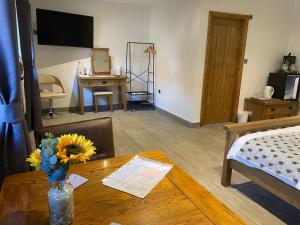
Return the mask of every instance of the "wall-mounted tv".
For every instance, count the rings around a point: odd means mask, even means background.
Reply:
[[[42,45],[46,45],[67,46],[76,47],[93,48],[93,25],[94,21],[93,17],[55,11],[42,9],[36,9],[37,25],[37,30],[38,44]]]

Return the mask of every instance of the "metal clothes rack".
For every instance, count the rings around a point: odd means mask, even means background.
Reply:
[[[146,49],[151,49],[155,52],[154,43],[134,42],[128,42],[126,50],[126,72],[128,87],[127,96],[128,94],[128,104],[132,112],[134,106],[150,106],[155,111],[155,53],[150,51],[143,54],[148,54],[148,61],[146,66],[145,64],[145,70],[139,73],[135,73],[133,70],[133,58],[134,56],[132,52],[132,47],[135,45],[144,45]],[[145,84],[143,89],[138,90],[134,90],[133,85],[133,81],[139,81]],[[140,99],[136,99],[138,96]]]

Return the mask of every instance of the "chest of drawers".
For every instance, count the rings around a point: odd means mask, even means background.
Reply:
[[[279,118],[285,117],[296,116],[298,113],[299,108],[299,104],[297,101],[281,100],[278,99],[264,100],[252,98],[249,98],[245,99],[245,104],[244,109],[247,111],[251,111],[252,115],[250,116],[249,121],[254,121]]]

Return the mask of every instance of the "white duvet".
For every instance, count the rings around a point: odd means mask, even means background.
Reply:
[[[241,137],[234,142],[226,158],[238,161],[250,167],[257,168],[279,179],[289,185],[294,187],[300,191],[300,126],[279,129],[253,133]]]

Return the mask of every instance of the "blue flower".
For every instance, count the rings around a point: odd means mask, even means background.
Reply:
[[[50,165],[49,161],[48,161],[44,159],[42,159],[40,166],[40,167],[45,173],[49,174],[53,168],[50,167]]]
[[[66,179],[68,168],[68,166],[64,166],[64,165],[54,169],[51,174],[48,175],[48,182],[51,183],[58,181],[61,181]]]

